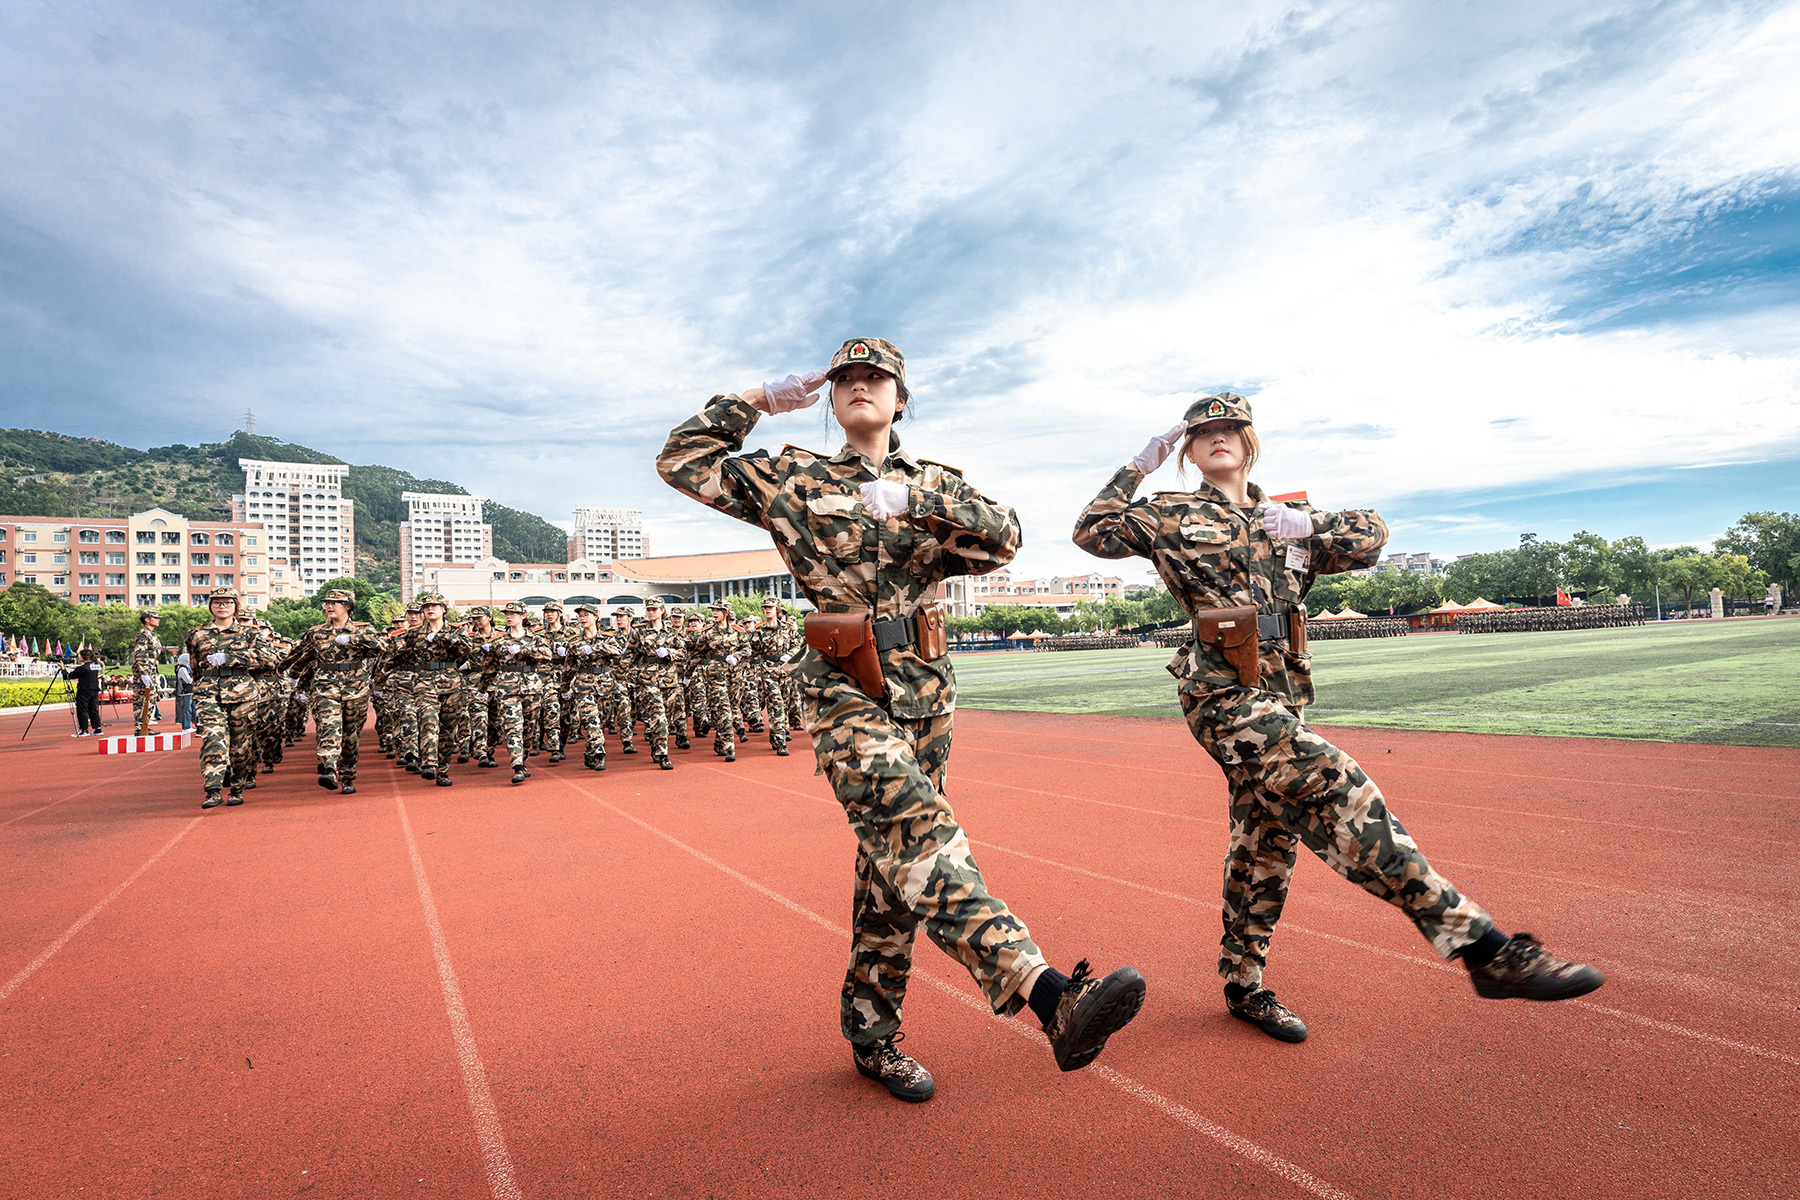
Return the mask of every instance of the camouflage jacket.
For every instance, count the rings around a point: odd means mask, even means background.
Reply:
[[[733,627],[710,626],[692,637],[690,649],[694,656],[707,666],[724,663],[727,655],[743,656],[746,649],[741,635]]]
[[[1253,507],[1240,509],[1209,483],[1191,492],[1156,492],[1148,499],[1132,499],[1144,476],[1132,466],[1121,469],[1078,517],[1073,541],[1092,555],[1113,559],[1137,556],[1149,559],[1174,598],[1190,616],[1205,609],[1253,605],[1267,615],[1299,608],[1315,578],[1375,564],[1389,532],[1373,511],[1319,512],[1304,504],[1290,505],[1311,516],[1313,536],[1297,542],[1275,542],[1263,529],[1264,492],[1253,483],[1247,490]],[[1292,653],[1285,641],[1261,642],[1262,688],[1295,706],[1310,703],[1314,697],[1309,656]],[[1219,651],[1188,641],[1167,666],[1184,689],[1197,694],[1237,686],[1237,674]]]
[[[640,623],[634,625],[629,634],[626,648],[630,658],[630,672],[635,682],[655,685],[659,687],[672,687],[677,685],[681,665],[685,660],[684,635],[671,630]],[[668,650],[667,656],[658,655],[657,650]]]
[[[371,664],[387,650],[388,640],[365,623],[352,622],[340,631],[334,631],[328,623],[321,623],[310,628],[302,635],[297,646],[279,663],[282,669],[293,673],[309,675],[311,679],[310,693],[345,698],[367,693],[369,686]]]
[[[401,633],[390,639],[393,669],[404,671],[416,681],[425,674],[447,674],[460,679],[463,673],[460,668],[471,659],[472,652],[468,639],[462,632],[447,624],[432,639],[431,632],[425,625]]]
[[[572,644],[570,627],[565,625],[557,630],[543,629],[539,635],[551,650],[551,657],[540,666],[540,672],[544,677],[547,684],[554,682],[561,691],[561,681],[567,677],[569,666],[568,658]]]
[[[538,665],[550,661],[551,649],[540,635],[522,631],[517,637],[503,629],[496,632],[490,642],[472,642],[482,656],[483,686],[511,694],[518,694],[541,688],[538,678]],[[514,646],[518,647],[517,654],[511,650]]]
[[[191,632],[185,644],[194,678],[193,688],[195,697],[209,697],[222,703],[239,703],[256,699],[261,691],[255,673],[275,666],[272,645],[255,626],[242,621],[222,629],[210,622]],[[226,657],[216,665],[209,660],[216,653]]]
[[[591,637],[578,627],[572,631],[566,659],[570,678],[577,676],[607,677],[626,653],[617,636],[599,628]]]
[[[751,651],[762,666],[780,667],[782,655],[790,653],[798,645],[792,634],[792,627],[779,621],[775,625],[759,624],[750,636]]]
[[[144,626],[135,639],[130,657],[130,663],[134,686],[140,686],[139,676],[158,674],[163,649],[154,631]]]
[[[657,462],[659,473],[671,486],[727,514],[768,531],[790,571],[815,607],[826,613],[868,612],[881,619],[910,615],[935,595],[939,581],[951,576],[987,573],[1010,562],[1019,549],[1022,534],[1014,511],[983,498],[953,467],[911,457],[894,442],[884,463],[874,464],[847,444],[832,457],[787,445],[775,456],[763,451],[734,455],[762,414],[738,396],[715,396],[703,411],[672,431]],[[903,719],[922,719],[954,710],[955,680],[948,656],[929,662],[908,645],[881,653],[891,713]],[[879,478],[907,484],[911,495],[905,516],[878,522],[860,504],[859,485]],[[804,681],[847,687],[846,678],[810,649],[794,668]]]

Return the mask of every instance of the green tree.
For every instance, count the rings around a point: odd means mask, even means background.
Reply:
[[[1719,564],[1712,556],[1699,553],[1687,548],[1690,552],[1666,559],[1661,563],[1659,573],[1662,585],[1674,593],[1682,596],[1685,605],[1691,611],[1695,594],[1706,596],[1713,586],[1721,586]]]
[[[1630,536],[1614,542],[1611,548],[1613,560],[1619,572],[1618,584],[1619,588],[1640,603],[1652,600],[1658,578],[1656,561],[1642,537]]]
[[[1163,624],[1185,618],[1185,614],[1169,590],[1165,588],[1157,588],[1140,599],[1147,619],[1152,622]]]
[[[1723,597],[1733,599],[1746,599],[1761,597],[1769,581],[1767,573],[1753,567],[1749,558],[1744,554],[1718,553],[1713,556],[1715,564],[1714,586],[1720,587]]]
[[[110,661],[121,661],[127,656],[141,625],[138,611],[124,605],[86,606],[76,608],[72,620],[71,637],[78,642],[85,641],[88,645],[100,648],[104,657]]]
[[[1602,537],[1584,530],[1576,533],[1561,548],[1561,574],[1571,587],[1595,603],[1610,601],[1620,589],[1622,576],[1611,545]]]
[[[71,629],[75,612],[74,607],[39,584],[15,583],[0,595],[0,631],[12,636],[35,638],[40,644],[45,641],[66,641]]]
[[[1517,586],[1522,586],[1522,590],[1514,594],[1528,595],[1541,605],[1554,599],[1556,592],[1562,583],[1561,571],[1562,549],[1557,543],[1540,541],[1534,532],[1520,535],[1520,544],[1515,552],[1519,578]]]
[[[1791,513],[1753,512],[1744,515],[1714,543],[1716,550],[1745,557],[1752,569],[1760,571],[1783,586],[1785,592],[1793,592],[1800,577],[1800,515]]]
[[[162,619],[156,634],[162,644],[169,647],[180,646],[194,629],[212,619],[208,607],[173,604],[160,606],[157,611]]]

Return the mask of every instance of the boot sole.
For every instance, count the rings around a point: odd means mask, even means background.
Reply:
[[[1266,1023],[1234,1010],[1228,1006],[1228,1012],[1235,1018],[1252,1025],[1273,1039],[1292,1044],[1297,1044],[1306,1040],[1309,1033],[1302,1023],[1297,1031],[1281,1023],[1275,1022]]]
[[[1596,990],[1605,983],[1604,975],[1595,968],[1587,968],[1585,972],[1566,984],[1541,994],[1534,994],[1530,991],[1511,986],[1486,982],[1472,975],[1471,981],[1479,996],[1488,999],[1522,999],[1540,1002],[1551,1002],[1584,996]]]
[[[935,1094],[935,1081],[929,1083],[923,1091],[910,1090],[901,1085],[885,1080],[876,1072],[856,1063],[857,1072],[865,1078],[882,1084],[894,1098],[910,1103],[920,1103],[930,1100]]]
[[[1066,1072],[1081,1069],[1096,1059],[1105,1047],[1107,1040],[1131,1022],[1141,1009],[1146,993],[1145,980],[1135,968],[1123,967],[1109,974],[1073,1015],[1069,1053],[1056,1055],[1059,1068]]]

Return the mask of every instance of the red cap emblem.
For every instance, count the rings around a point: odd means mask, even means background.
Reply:
[[[1205,411],[1205,415],[1209,418],[1216,418],[1224,415],[1226,411],[1225,405],[1220,401],[1216,399],[1210,403]]]
[[[853,344],[850,348],[848,357],[851,359],[867,359],[870,355],[870,349],[866,343],[860,341]]]

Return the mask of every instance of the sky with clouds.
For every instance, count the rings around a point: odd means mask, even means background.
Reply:
[[[655,553],[752,547],[763,535],[681,499],[654,476],[661,438],[711,395],[820,365],[846,336],[886,336],[905,351],[916,402],[905,441],[1021,511],[1024,574],[1092,569],[1067,538],[1080,505],[1195,396],[1227,388],[1251,396],[1266,450],[1258,481],[1332,507],[1378,506],[1394,526],[1393,549],[1455,554],[1588,529],[1663,544],[1710,539],[1747,509],[1800,509],[1800,3],[664,4],[51,4],[20,0],[0,12],[0,421],[142,445],[219,440],[252,408],[263,433],[441,478],[556,520],[577,504],[643,506]],[[840,440],[815,410],[764,420],[751,444],[835,446]],[[1178,487],[1170,464],[1150,486]]]

